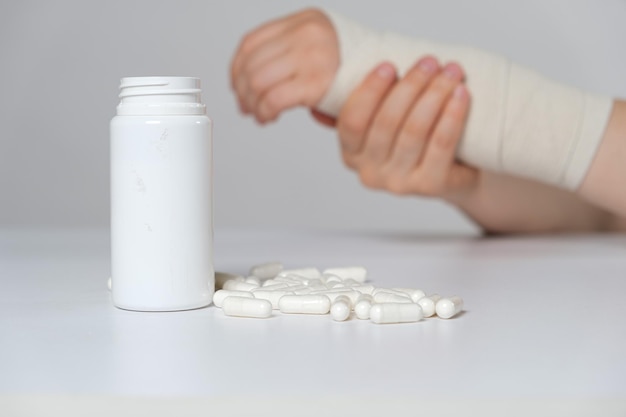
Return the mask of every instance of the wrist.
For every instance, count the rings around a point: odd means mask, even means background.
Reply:
[[[466,210],[476,205],[484,187],[484,171],[480,170],[476,170],[476,179],[466,186],[453,189],[441,196],[444,201],[461,209]]]

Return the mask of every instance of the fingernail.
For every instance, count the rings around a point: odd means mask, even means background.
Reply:
[[[426,57],[419,61],[418,66],[419,69],[423,72],[427,74],[430,74],[435,72],[438,68],[438,64],[436,60],[434,58],[430,57]]]
[[[462,73],[458,65],[454,64],[447,64],[444,68],[443,72],[445,76],[451,79],[456,80],[462,78]]]
[[[468,93],[466,87],[462,84],[460,84],[454,89],[453,93],[453,97],[457,99],[466,99],[468,95]]]
[[[391,64],[387,63],[380,64],[376,71],[377,75],[382,78],[394,78],[395,76],[395,69]]]

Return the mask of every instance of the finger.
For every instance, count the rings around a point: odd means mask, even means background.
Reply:
[[[258,101],[273,86],[283,81],[295,77],[296,67],[297,64],[292,54],[285,54],[267,62],[261,67],[252,72],[249,76],[242,77],[238,91],[242,98],[246,108],[256,113]],[[242,89],[240,94],[239,88]]]
[[[325,126],[330,127],[335,127],[337,123],[337,119],[319,111],[315,109],[311,109],[310,112],[313,118],[319,123]]]
[[[363,157],[372,164],[382,164],[388,157],[391,151],[394,140],[401,125],[416,99],[430,82],[439,69],[439,64],[435,58],[428,56],[419,60],[406,74],[402,79],[397,82],[387,96],[374,118],[366,137]]]
[[[235,81],[238,77],[241,67],[246,58],[260,45],[268,40],[276,37],[292,25],[292,21],[298,19],[297,14],[287,16],[267,22],[245,35],[242,39],[234,55],[231,65],[230,71],[232,87],[234,88]]]
[[[294,107],[304,104],[304,99],[308,92],[308,83],[300,78],[294,77],[283,81],[273,86],[259,99],[255,113],[255,117],[259,123],[266,123],[275,120],[282,111]]]
[[[237,77],[244,58],[260,45],[270,39],[277,37],[285,31],[304,20],[309,16],[311,10],[304,10],[283,17],[266,22],[243,37],[237,49],[231,64],[231,80],[234,88],[234,81]]]
[[[426,147],[423,158],[411,175],[417,183],[425,185],[430,193],[435,194],[445,189],[446,182],[455,158],[456,149],[463,132],[469,107],[469,94],[464,84],[458,84],[448,101],[435,127]]]
[[[388,164],[393,167],[394,171],[401,173],[408,173],[418,164],[428,137],[446,101],[454,89],[461,81],[463,77],[462,69],[456,64],[448,64],[433,80],[419,99],[415,104],[401,127]]]
[[[242,65],[241,70],[238,74],[238,77],[235,82],[243,76],[249,75],[254,73],[254,71],[270,62],[280,56],[284,55],[289,48],[290,42],[281,37],[275,37],[268,40],[249,53]]]
[[[276,64],[272,66],[273,62],[279,60],[280,54],[284,54],[287,49],[286,43],[279,39],[274,40],[270,40],[256,49],[247,59],[244,63],[234,83],[234,89],[240,103],[242,110],[246,113],[254,109],[255,96],[258,96],[263,88],[267,88],[267,77],[276,71]],[[283,65],[286,63],[284,58],[279,62]],[[264,68],[269,65],[271,69]]]
[[[354,154],[358,153],[362,147],[365,136],[371,121],[384,97],[392,86],[396,77],[396,71],[392,64],[386,62],[379,65],[371,72],[367,75],[365,79],[355,90],[350,96],[342,108],[338,118],[338,128],[342,152]]]

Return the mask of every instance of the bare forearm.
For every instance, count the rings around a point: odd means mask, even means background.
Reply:
[[[459,208],[487,232],[496,233],[542,233],[565,232],[588,232],[626,229],[626,222],[605,210],[601,209],[579,197],[574,193],[529,180],[483,171],[477,186],[471,193],[451,202]]]
[[[477,186],[473,192],[455,201],[451,201],[488,232],[507,233],[626,231],[626,102],[618,100],[614,105],[607,127],[590,168],[579,190],[575,193],[533,181],[484,171]]]
[[[594,204],[605,208],[621,217],[626,217],[626,101],[616,100],[605,133],[589,170],[578,192],[581,196]]]

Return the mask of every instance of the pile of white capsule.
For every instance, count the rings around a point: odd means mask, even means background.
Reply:
[[[271,317],[274,309],[284,314],[330,314],[335,321],[344,321],[350,318],[352,311],[357,318],[379,324],[394,323],[411,323],[436,314],[440,318],[449,319],[461,312],[463,307],[463,300],[457,296],[444,298],[437,294],[427,296],[421,289],[401,288],[378,288],[366,282],[367,269],[361,266],[332,268],[321,271],[316,268],[283,269],[283,265],[278,262],[270,262],[251,267],[248,277],[225,273],[217,272],[215,276],[216,291],[213,298],[214,305],[222,309],[225,315],[238,317],[265,318]]]

